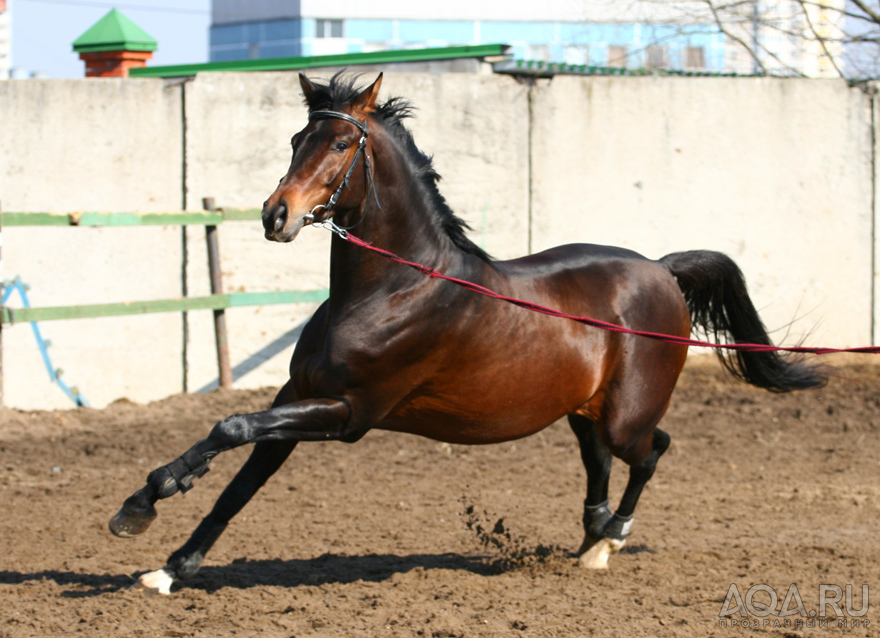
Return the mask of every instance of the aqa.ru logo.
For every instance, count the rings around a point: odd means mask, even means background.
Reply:
[[[853,585],[846,585],[844,589],[837,585],[820,584],[818,591],[818,609],[807,610],[796,585],[792,582],[778,610],[779,596],[773,588],[765,584],[752,585],[742,597],[736,584],[731,584],[719,614],[719,627],[788,627],[797,628],[828,627],[829,618],[839,627],[866,627],[871,623],[866,617],[869,609],[869,589],[867,584],[861,585],[861,604],[857,610],[853,603]]]

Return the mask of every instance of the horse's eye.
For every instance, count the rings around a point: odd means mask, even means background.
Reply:
[[[338,152],[342,152],[348,149],[349,148],[349,144],[348,143],[343,141],[338,141],[334,146],[334,150]]]

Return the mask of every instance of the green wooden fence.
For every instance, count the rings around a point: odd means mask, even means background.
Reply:
[[[52,212],[0,212],[0,228],[52,226],[83,227],[96,227],[205,225],[209,252],[209,271],[212,281],[212,294],[207,296],[96,304],[19,308],[0,306],[0,326],[26,322],[36,322],[67,319],[81,319],[154,313],[211,310],[215,312],[215,326],[221,386],[230,387],[232,383],[223,313],[227,308],[238,307],[323,301],[329,296],[329,290],[243,292],[223,293],[220,280],[219,255],[216,239],[216,227],[224,222],[260,220],[261,210],[240,208],[215,209],[211,198],[205,198],[205,211],[177,211],[153,213],[89,211],[60,213]],[[0,340],[0,387],[2,387],[2,340]],[[0,406],[2,406],[2,391],[0,391]]]
[[[131,315],[170,312],[185,312],[199,310],[219,310],[234,307],[311,302],[320,302],[327,298],[328,293],[325,289],[311,291],[277,291],[232,293],[195,297],[83,305],[25,308],[12,308],[3,306],[0,310],[3,325],[10,325],[18,323]]]

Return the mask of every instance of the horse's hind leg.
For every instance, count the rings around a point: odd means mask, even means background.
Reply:
[[[583,523],[585,534],[584,540],[577,554],[582,555],[599,540],[612,516],[609,506],[608,489],[612,458],[611,453],[600,438],[594,422],[589,418],[576,414],[570,414],[568,418],[570,426],[579,441],[581,456],[587,475],[587,490],[584,505]]]
[[[606,523],[599,539],[580,558],[581,565],[589,568],[602,569],[607,567],[608,560],[611,555],[620,551],[625,544],[632,525],[634,510],[644,487],[653,475],[659,458],[669,448],[670,436],[664,431],[657,429],[650,436],[650,451],[642,461],[630,465],[629,478],[618,508]]]
[[[188,578],[196,574],[204,557],[225,529],[230,520],[241,510],[265,483],[282,465],[297,444],[296,440],[286,442],[257,443],[248,459],[219,497],[212,510],[197,527],[187,542],[170,556],[165,567],[159,570],[142,575],[137,585],[146,590],[166,594],[170,593],[170,587],[174,580]]]

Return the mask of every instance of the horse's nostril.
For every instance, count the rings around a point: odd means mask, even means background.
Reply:
[[[285,202],[281,201],[264,215],[264,228],[268,232],[280,233],[288,221],[288,209]]]

